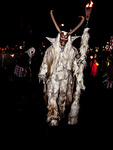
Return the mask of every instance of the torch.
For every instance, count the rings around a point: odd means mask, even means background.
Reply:
[[[86,20],[87,21],[86,26],[88,26],[88,22],[90,17],[91,11],[94,3],[91,1],[89,2],[91,3],[86,4],[85,10]]]

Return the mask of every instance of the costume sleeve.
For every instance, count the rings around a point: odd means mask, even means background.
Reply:
[[[44,80],[42,81],[46,80],[48,72],[49,62],[48,62],[51,58],[52,57],[51,54],[51,48],[49,47],[46,51],[44,56],[43,59],[39,72],[38,76],[39,78],[39,80]]]

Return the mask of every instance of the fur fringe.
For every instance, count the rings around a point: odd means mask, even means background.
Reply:
[[[79,105],[79,101],[81,93],[81,89],[85,90],[84,81],[83,77],[84,79],[83,73],[84,69],[86,66],[86,59],[87,51],[89,47],[88,43],[89,39],[89,37],[90,37],[88,32],[89,30],[89,28],[85,28],[83,32],[83,34],[81,38],[80,54],[81,55],[78,62],[78,70],[75,69],[77,68],[73,69],[77,71],[74,73],[76,76],[77,81],[76,82],[76,90],[73,96],[73,103],[72,103],[70,112],[68,116],[68,124],[71,124],[72,125],[77,123],[78,115],[80,106]]]

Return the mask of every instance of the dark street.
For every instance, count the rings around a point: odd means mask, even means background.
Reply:
[[[14,146],[13,143],[17,143],[19,145],[23,143],[28,146],[33,142],[35,146],[42,145],[43,147],[43,142],[49,146],[51,142],[55,144],[59,147],[60,144],[65,146],[69,146],[70,144],[74,146],[76,141],[76,146],[81,147],[83,142],[85,147],[96,146],[100,143],[100,146],[106,145],[108,144],[108,147],[111,143],[112,127],[112,101],[113,93],[112,89],[107,89],[100,84],[100,78],[96,81],[87,74],[85,74],[85,78],[86,90],[82,92],[80,100],[80,108],[78,122],[76,125],[67,125],[66,118],[61,122],[58,127],[51,127],[47,125],[46,120],[46,108],[44,103],[41,84],[37,83],[34,84],[31,82],[28,88],[25,89],[23,95],[18,94],[16,86],[14,82],[9,81],[8,75],[7,71],[1,68],[0,74],[1,76],[1,116],[1,124],[2,140],[9,143],[10,146]],[[12,142],[9,141],[14,141]]]

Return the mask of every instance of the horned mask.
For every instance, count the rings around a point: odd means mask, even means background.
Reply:
[[[53,14],[53,10],[51,10],[50,13],[52,20],[56,28],[60,35],[60,40],[59,40],[61,47],[64,47],[68,41],[68,37],[76,31],[83,23],[85,18],[82,16],[78,16],[82,18],[82,19],[78,25],[72,30],[70,32],[62,31],[61,31],[55,19]],[[72,42],[73,41],[80,36],[74,36],[72,37],[71,38]],[[50,41],[50,38],[49,39]]]

